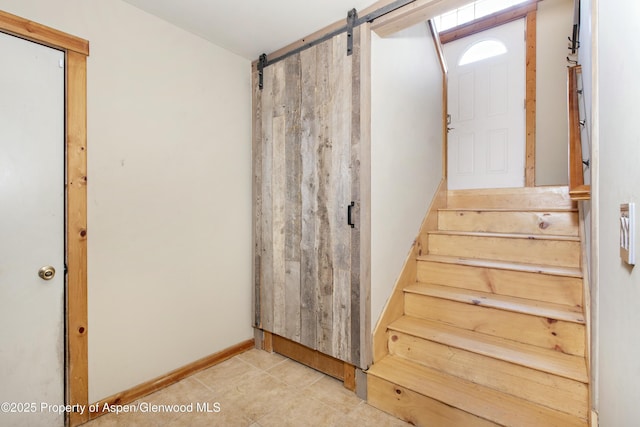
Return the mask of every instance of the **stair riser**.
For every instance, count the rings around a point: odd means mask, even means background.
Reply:
[[[450,231],[487,232],[502,233],[513,233],[547,235],[578,236],[578,218],[576,212],[502,212],[480,211],[439,211],[438,216],[438,229]]]
[[[512,312],[421,295],[415,294],[405,294],[405,314],[411,316],[423,319],[441,322],[463,329],[550,349],[573,355],[584,356],[585,352],[585,325]]]
[[[529,239],[502,237],[429,234],[429,254],[478,259],[484,259],[531,264],[538,264],[550,266],[571,267],[580,267],[580,243],[575,241],[536,239]]]
[[[570,209],[575,207],[575,203],[571,201],[566,187],[542,188],[537,188],[498,189],[466,190],[456,190],[448,192],[447,207],[452,208],[495,209]]]
[[[417,268],[417,278],[418,282],[437,284],[472,290],[561,304],[577,307],[582,307],[582,279],[573,277],[557,276],[544,274],[451,264],[423,261],[419,261]]]
[[[588,411],[588,390],[585,384],[503,361],[394,331],[388,331],[390,354],[400,356],[419,364],[439,370],[466,380],[504,392],[585,419]]]
[[[487,427],[498,427],[499,425],[440,402],[370,374],[367,379],[367,402],[371,405],[419,427],[446,426]]]

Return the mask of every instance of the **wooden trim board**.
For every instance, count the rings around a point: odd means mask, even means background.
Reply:
[[[356,390],[356,381],[355,366],[317,351],[309,348],[303,345],[274,334],[268,334],[272,336],[273,351],[312,368],[332,377],[343,381],[344,387],[352,391]]]
[[[113,405],[126,405],[140,398],[148,395],[176,383],[181,380],[201,371],[223,362],[235,356],[254,348],[254,340],[250,339],[237,344],[233,346],[172,371],[164,375],[151,380],[97,402],[91,405],[99,410],[89,413],[92,420],[104,414],[105,404],[109,407]]]
[[[0,11],[0,31],[64,51],[66,55],[65,108],[65,146],[66,180],[67,184],[65,205],[66,237],[66,253],[67,275],[65,309],[66,339],[65,343],[66,397],[66,404],[87,406],[88,402],[88,368],[87,351],[88,347],[87,294],[87,171],[86,152],[87,148],[86,85],[86,58],[89,53],[89,42],[82,39],[8,13]],[[69,425],[73,427],[88,421],[88,412],[83,414],[72,412],[68,416]]]
[[[252,299],[254,312],[253,326],[256,328],[261,328],[261,303],[262,299],[261,292],[261,277],[262,273],[260,268],[261,264],[262,246],[262,218],[260,214],[262,210],[262,200],[260,196],[262,189],[262,146],[261,142],[262,138],[262,120],[261,115],[262,91],[259,87],[259,78],[258,71],[253,70],[252,73],[252,115],[253,119],[252,128],[252,201],[252,211],[253,233],[252,239],[253,245],[253,263],[252,267],[253,285]]]
[[[360,246],[359,257],[360,275],[359,306],[361,323],[359,331],[360,337],[360,361],[361,367],[367,366],[372,362],[371,309],[371,175],[371,47],[371,29],[369,23],[360,26],[359,39],[360,68],[359,81],[353,81],[359,89],[359,111],[358,123],[360,135],[360,174],[359,185],[360,209],[359,242]],[[354,98],[354,110],[356,107],[356,99]]]
[[[515,20],[525,18],[531,12],[537,10],[537,0],[532,1],[534,2],[525,3],[506,9],[453,28],[440,33],[440,39],[443,44],[484,31]]]
[[[581,267],[583,275],[583,309],[585,317],[585,354],[587,373],[589,380],[589,405],[591,406],[594,399],[594,386],[592,364],[593,357],[592,352],[592,340],[591,295],[590,274],[589,270],[590,266],[587,254],[588,250],[587,234],[584,207],[583,203],[579,203],[579,233],[581,244],[581,250],[582,260]],[[596,416],[596,427],[597,425],[597,413],[592,409],[589,413],[589,420],[593,423],[593,417]]]
[[[86,56],[75,52],[67,52],[67,80],[66,121],[67,143],[66,151],[67,177],[66,211],[67,273],[66,305],[67,369],[67,404],[88,403],[88,318],[87,295],[87,211],[86,118]],[[86,421],[86,414],[71,413],[69,417],[72,426]]]
[[[526,131],[525,178],[525,187],[535,187],[536,145],[536,121],[537,109],[536,105],[537,77],[537,10],[531,10],[526,17],[526,69],[525,73],[526,85],[525,109],[526,113]]]
[[[70,51],[78,53],[85,56],[89,56],[89,42],[83,39],[54,29],[0,10],[0,31],[18,36],[25,39],[35,41],[44,45],[69,52]]]
[[[429,20],[428,25],[434,44],[440,65],[442,74],[442,133],[443,137],[442,154],[442,178],[446,180],[448,168],[447,160],[448,146],[448,72],[444,52],[443,45],[438,34],[433,20]]]

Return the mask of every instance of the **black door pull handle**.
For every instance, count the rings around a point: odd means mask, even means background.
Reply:
[[[352,220],[352,209],[355,205],[355,202],[352,201],[350,205],[348,205],[347,216],[347,222],[350,227],[354,229],[355,225]]]

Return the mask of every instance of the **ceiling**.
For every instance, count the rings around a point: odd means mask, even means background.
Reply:
[[[360,11],[373,4],[375,0],[198,0],[123,0],[128,3],[214,43],[247,59],[254,60],[262,53],[271,53],[316,31],[341,19],[346,19],[348,10],[355,8]]]

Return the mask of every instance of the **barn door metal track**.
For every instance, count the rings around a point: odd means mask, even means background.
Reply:
[[[353,48],[353,29],[365,23],[371,22],[387,14],[416,1],[417,0],[398,0],[390,4],[374,11],[362,17],[358,17],[356,9],[350,10],[347,15],[346,25],[338,29],[328,33],[321,37],[307,43],[278,57],[271,59],[267,58],[266,54],[261,54],[258,64],[258,68],[260,79],[259,86],[261,90],[263,86],[262,70],[267,66],[272,65],[289,57],[299,53],[307,49],[317,45],[338,35],[347,32],[348,34],[348,42],[347,55],[351,55]]]

